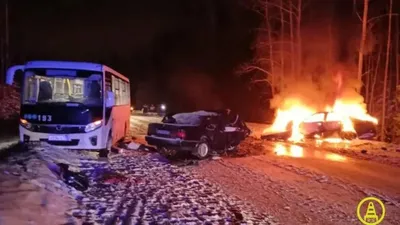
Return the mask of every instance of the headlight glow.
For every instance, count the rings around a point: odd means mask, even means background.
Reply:
[[[28,121],[24,119],[20,119],[20,122],[21,126],[22,126],[27,129],[30,130],[32,128],[32,124],[28,122]]]
[[[90,132],[94,130],[99,128],[102,124],[102,120],[99,120],[88,124],[87,126],[86,124],[85,131],[86,132]]]
[[[166,105],[165,104],[161,104],[160,108],[161,108],[162,111],[165,111],[166,109]]]

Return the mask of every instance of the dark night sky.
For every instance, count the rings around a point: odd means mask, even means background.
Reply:
[[[134,80],[134,84],[140,81],[155,78],[158,95],[155,101],[180,101],[180,99],[168,98],[166,82],[179,71],[184,71],[189,77],[191,73],[201,74],[210,78],[219,88],[218,98],[225,98],[233,88],[251,95],[238,79],[234,77],[233,70],[242,62],[250,57],[250,46],[253,32],[252,28],[256,26],[257,20],[255,15],[238,4],[231,0],[203,0],[187,1],[183,0],[161,1],[118,1],[99,2],[95,4],[90,1],[67,0],[61,1],[16,1],[10,1],[10,45],[11,59],[12,63],[20,63],[26,60],[41,59],[80,60],[100,62],[107,64]],[[183,108],[192,109],[200,106],[187,104],[182,99]],[[224,100],[217,100],[226,104],[220,105],[232,107],[230,103]]]
[[[251,57],[251,47],[255,33],[254,28],[260,23],[256,14],[243,7],[243,0],[170,0],[122,1],[44,0],[29,1],[23,0],[10,0],[10,63],[21,63],[26,60],[38,59],[79,60],[104,63],[131,78],[134,89],[139,81],[154,80],[156,90],[155,101],[164,101],[178,109],[192,110],[201,107],[228,107],[241,111],[246,111],[246,118],[260,118],[260,112],[250,112],[242,108],[265,107],[260,99],[258,90],[248,90],[246,83],[234,75],[233,70]],[[205,76],[208,83],[213,83],[205,88],[203,93],[216,92],[212,94],[204,94],[204,98],[217,98],[220,104],[196,104],[190,99],[179,98],[178,95],[170,93],[169,81],[184,76],[189,77],[194,74]],[[319,0],[310,2],[308,8],[319,9],[314,11],[333,13],[338,20],[343,20],[351,14],[351,0]],[[188,80],[196,85],[199,80]],[[323,17],[324,13],[318,15]]]

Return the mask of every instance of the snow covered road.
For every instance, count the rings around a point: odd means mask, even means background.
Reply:
[[[355,213],[357,205],[361,199],[370,196],[375,196],[384,202],[386,209],[386,216],[383,224],[400,224],[400,181],[396,178],[400,177],[400,168],[389,164],[384,164],[377,161],[347,157],[355,154],[340,155],[320,148],[305,147],[281,143],[273,143],[249,138],[241,147],[244,148],[259,149],[259,153],[251,156],[236,158],[224,158],[218,161],[202,162],[200,166],[192,169],[203,177],[221,186],[226,193],[246,200],[260,209],[268,210],[283,224],[360,224]]]
[[[46,146],[33,148],[26,152],[13,154],[0,164],[0,190],[0,222],[6,224],[103,224],[275,224],[276,220],[266,212],[261,212],[237,198],[226,195],[220,187],[200,177],[187,167],[182,167],[173,164],[157,153],[136,150],[124,151],[120,154],[114,154],[106,161],[99,159],[93,154],[82,151],[72,151]],[[49,163],[67,163],[73,171],[79,171],[85,174],[90,180],[89,189],[83,192],[78,191],[67,185],[48,169]],[[137,120],[132,122],[138,130],[132,130],[136,134],[143,135],[143,127],[147,127],[147,121]]]
[[[368,196],[374,196],[380,198],[386,206],[386,217],[382,224],[400,224],[400,170],[400,154],[395,147],[383,147],[376,142],[357,143],[349,148],[333,147],[317,147],[310,144],[297,145],[269,142],[251,137],[241,144],[239,153],[245,157],[235,157],[225,156],[218,160],[205,160],[194,166],[180,166],[167,160],[157,153],[137,150],[125,150],[120,154],[116,154],[105,161],[85,152],[68,151],[47,147],[12,155],[0,164],[0,224],[73,224],[71,220],[78,224],[276,224],[360,224],[355,213],[355,208],[361,199]],[[49,162],[64,163],[71,165],[72,169],[84,173],[90,180],[89,189],[83,192],[77,191],[65,184],[46,168]],[[131,120],[132,130],[137,142],[141,142],[148,123],[160,121],[158,117],[133,116]],[[251,124],[256,138],[265,125]],[[367,149],[366,153],[359,152]]]
[[[249,138],[241,144],[239,153],[245,157],[224,157],[220,160],[204,161],[198,166],[190,169],[211,182],[220,186],[224,192],[231,196],[235,196],[257,208],[267,212],[271,212],[281,224],[360,224],[355,213],[357,205],[364,197],[373,196],[377,197],[383,201],[386,207],[386,216],[383,224],[400,224],[400,179],[400,150],[399,146],[377,142],[356,140],[350,143],[342,144],[328,144],[324,143],[318,146],[314,143],[305,143],[294,145],[288,143],[270,142],[253,138]],[[267,125],[247,123],[254,137],[259,137],[262,131]]]
[[[184,168],[172,165],[161,156],[156,153],[142,153],[139,152],[127,155],[118,155],[111,158],[109,164],[98,167],[98,161],[87,161],[82,164],[86,169],[85,173],[91,178],[91,187],[84,193],[79,201],[79,206],[68,212],[75,217],[82,218],[82,221],[103,224],[215,224],[236,224],[242,222],[246,224],[270,224],[271,218],[253,211],[251,207],[242,203],[238,200],[227,196],[216,186],[209,183]],[[110,174],[106,180],[98,177],[106,174]],[[111,177],[116,177],[117,182]]]

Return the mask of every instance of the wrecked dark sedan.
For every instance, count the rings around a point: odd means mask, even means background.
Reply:
[[[155,146],[162,152],[166,150],[181,151],[188,151],[200,159],[206,158],[213,151],[219,152],[224,151],[232,151],[250,134],[250,130],[240,118],[238,114],[233,113],[228,110],[226,111],[199,111],[188,113],[169,114],[164,117],[161,123],[152,123],[148,125],[148,133],[145,138],[148,144]]]

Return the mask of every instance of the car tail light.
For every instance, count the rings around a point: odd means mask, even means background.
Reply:
[[[185,139],[186,135],[186,134],[184,130],[178,130],[178,132],[176,134],[177,137],[181,139]]]

